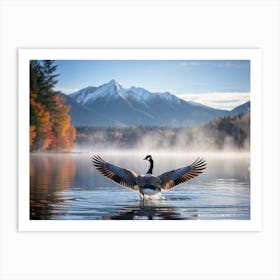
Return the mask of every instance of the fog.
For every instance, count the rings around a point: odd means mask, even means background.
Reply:
[[[242,152],[250,152],[250,113],[248,112],[237,116],[231,116],[224,118],[219,118],[205,125],[197,127],[184,127],[180,128],[164,127],[134,126],[125,128],[83,127],[77,128],[77,138],[75,144],[75,151],[102,150],[110,149],[111,150],[125,150],[148,151],[159,151],[164,152],[168,151],[177,152]]]
[[[190,135],[185,133],[185,131],[178,132],[174,135],[167,135],[166,137],[162,137],[157,133],[150,133],[149,135],[145,135],[137,140],[136,149],[153,150],[160,150],[183,151],[187,152],[198,151],[205,151],[209,152],[214,151],[224,151],[228,152],[241,151],[248,151],[250,147],[250,141],[247,137],[242,143],[237,143],[236,138],[226,135],[221,135],[218,137],[213,136],[206,131],[202,129]]]
[[[86,139],[82,141],[77,141],[73,150],[77,152],[90,151],[105,151],[109,149],[111,151],[117,150],[128,151],[142,151],[147,153],[158,152],[164,153],[168,152],[177,153],[203,153],[228,152],[232,153],[241,152],[250,152],[250,135],[246,135],[243,131],[232,132],[232,136],[222,131],[222,132],[210,130],[207,128],[177,129],[160,128],[154,129],[140,129],[134,130],[133,135],[131,131],[123,130],[115,130],[109,131],[101,129],[88,134]]]

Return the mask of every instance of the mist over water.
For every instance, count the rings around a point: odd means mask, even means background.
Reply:
[[[250,148],[250,113],[245,113],[240,115],[217,119],[206,125],[197,127],[185,127],[181,128],[159,127],[134,126],[126,128],[78,128],[78,135],[74,151],[103,150],[109,149],[113,150],[156,151],[189,152],[249,152]]]

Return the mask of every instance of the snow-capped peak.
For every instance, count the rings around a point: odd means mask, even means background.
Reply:
[[[119,84],[115,79],[113,79],[111,80],[106,84],[114,85],[117,84],[119,85]]]
[[[118,83],[114,80],[111,80],[111,81],[98,87],[94,93],[94,94],[90,100],[87,100],[87,102],[92,102],[99,98],[104,98],[104,100],[109,101],[110,99],[114,100],[115,99],[121,98],[125,98],[127,94],[125,89]]]
[[[143,88],[133,86],[127,89],[123,88],[116,80],[112,79],[112,80],[98,87],[88,87],[70,95],[79,103],[84,104],[93,102],[99,98],[103,98],[107,102],[110,100],[115,100],[119,98],[133,100],[133,99],[147,106],[150,101],[158,99],[166,101],[171,105],[180,103],[180,99],[174,95],[168,92],[159,93],[157,92],[151,92]]]
[[[134,98],[140,101],[144,101],[144,102],[148,100],[153,97],[151,92],[150,92],[143,88],[137,87],[132,86],[132,87],[127,90],[131,93],[132,93]]]
[[[95,87],[89,86],[87,87],[82,89],[78,91],[71,94],[69,95],[73,98],[79,103],[84,104],[92,97],[94,93],[97,88]]]
[[[166,100],[170,103],[174,103],[178,104],[180,103],[180,99],[176,96],[168,92],[165,92],[161,94],[161,98],[167,99]]]
[[[106,85],[110,87],[116,87],[118,89],[122,87],[116,80],[112,79],[112,80],[105,84],[104,83],[104,87]]]

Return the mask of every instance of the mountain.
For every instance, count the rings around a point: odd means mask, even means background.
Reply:
[[[250,112],[250,101],[247,102],[233,109],[230,113],[232,115],[237,115],[241,113],[248,112]]]
[[[92,93],[98,88],[96,87],[92,87],[90,86],[73,93],[69,95],[79,103],[83,104],[87,102],[91,97],[92,99]]]
[[[124,127],[133,125],[156,126],[170,126],[175,127],[194,126],[207,123],[219,117],[225,116],[236,112],[216,109],[194,102],[188,102],[175,96],[168,92],[158,93],[153,93],[143,88],[137,87],[124,88],[114,80],[111,81],[98,87],[89,87],[82,89],[67,96],[67,104],[71,105],[71,109],[70,114],[74,125]],[[236,108],[237,111],[243,108]]]
[[[100,114],[88,108],[77,102],[73,98],[68,95],[62,93],[59,95],[65,99],[64,105],[70,106],[70,109],[71,123],[76,126],[103,126],[124,127],[125,125],[115,120],[111,119],[106,116],[102,114]]]

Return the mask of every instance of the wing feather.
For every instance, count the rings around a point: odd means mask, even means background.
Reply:
[[[190,180],[202,173],[203,171],[206,167],[206,162],[203,158],[198,158],[198,159],[188,166],[174,170],[166,172],[160,175],[159,177],[161,181],[161,186],[162,190],[168,190],[174,187],[179,184]]]
[[[103,160],[99,155],[96,155],[92,157],[92,162],[93,164],[100,173],[104,176],[112,180],[122,186],[136,191],[140,188],[136,185],[136,177],[139,175],[133,171],[128,170],[117,166]]]

